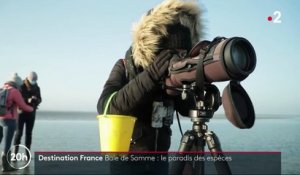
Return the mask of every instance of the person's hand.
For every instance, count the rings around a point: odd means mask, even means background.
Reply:
[[[17,108],[17,113],[20,114],[24,112],[20,109],[18,108]]]
[[[37,97],[35,96],[30,97],[34,100],[37,100]]]
[[[28,98],[28,103],[30,104],[31,103],[33,99],[32,98]]]
[[[37,97],[35,96],[31,96],[33,97],[28,98],[28,105],[29,103],[32,107],[36,108],[37,106],[36,102],[37,104]]]
[[[173,55],[171,50],[162,50],[154,60],[152,64],[148,67],[147,71],[148,71],[153,80],[158,81],[160,80],[163,75],[165,75],[166,72],[168,68],[170,59],[171,59]]]

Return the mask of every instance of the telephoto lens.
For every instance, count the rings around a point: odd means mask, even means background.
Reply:
[[[184,84],[190,84],[194,82],[201,82],[208,83],[226,81],[241,81],[248,77],[254,70],[256,66],[256,54],[254,49],[250,42],[246,39],[241,37],[224,38],[226,37],[216,37],[213,41],[209,41],[205,40],[198,43],[193,47],[186,58],[180,59],[175,59],[170,62],[169,69],[169,76],[166,78],[165,83],[167,87],[180,87]],[[167,92],[169,95],[178,94],[169,89]],[[200,76],[200,72],[203,72],[203,76]]]
[[[232,38],[218,38],[211,42],[209,46],[210,48],[203,61],[204,69],[205,80],[208,82],[217,82],[221,81],[234,80],[241,81],[245,79],[250,74],[254,71],[256,64],[256,56],[255,51],[253,47],[249,41],[244,38],[238,37],[234,37]]]

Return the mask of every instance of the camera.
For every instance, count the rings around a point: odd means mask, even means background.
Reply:
[[[255,51],[253,47],[249,41],[244,38],[240,37],[227,38],[221,37],[216,37],[212,42],[208,41],[202,41],[195,45],[190,52],[187,57],[183,58],[178,56],[174,56],[170,62],[169,71],[169,78],[166,83],[167,85],[174,86],[181,86],[182,84],[196,81],[197,74],[196,74],[198,63],[201,61],[203,65],[204,80],[203,81],[207,83],[224,81],[231,80],[241,81],[245,79],[250,74],[254,71],[256,64],[256,56]],[[182,75],[179,74],[184,72],[188,76]],[[203,56],[203,60],[199,59]]]
[[[196,101],[209,102],[208,106],[212,107],[213,112],[217,110],[219,105],[223,104],[226,116],[231,123],[240,128],[250,128],[254,125],[255,116],[254,109],[250,98],[239,82],[245,79],[254,71],[256,64],[256,54],[254,48],[248,40],[242,37],[235,37],[229,38],[221,37],[217,37],[212,41],[205,40],[196,44],[187,55],[183,57],[181,53],[176,54],[175,53],[170,62],[169,69],[169,75],[165,80],[166,92],[170,95],[178,95],[179,91],[190,92],[195,97]],[[212,82],[230,81],[223,91],[222,97],[218,98],[219,91],[214,88],[206,88],[211,86]],[[186,86],[191,88],[187,90]],[[214,89],[212,93],[210,89]]]

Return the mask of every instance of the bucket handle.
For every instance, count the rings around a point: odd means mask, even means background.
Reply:
[[[108,99],[108,100],[105,106],[104,113],[103,115],[106,116],[107,114],[108,107],[111,101],[112,98],[114,98],[112,97],[116,95],[117,91],[115,92],[113,92]]]

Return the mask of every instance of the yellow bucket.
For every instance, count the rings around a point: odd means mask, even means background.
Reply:
[[[107,114],[107,110],[110,102],[112,98],[116,93],[115,91],[109,98],[105,107],[104,114],[102,115],[98,115],[97,117],[99,122],[100,144],[100,150],[104,152],[129,152],[130,142],[132,135],[136,118],[131,116]]]

